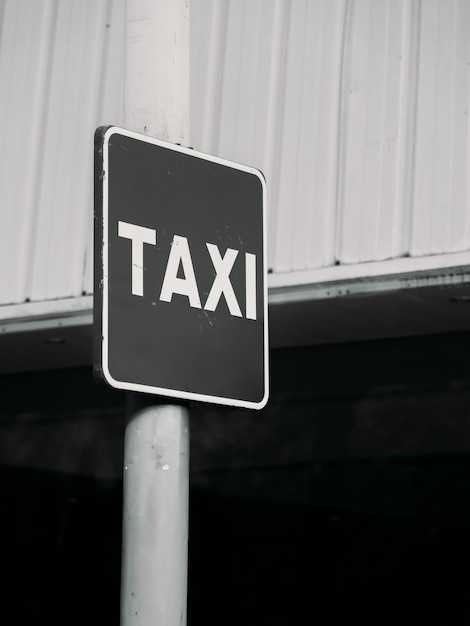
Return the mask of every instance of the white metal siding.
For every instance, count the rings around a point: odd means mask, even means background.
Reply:
[[[470,3],[466,0],[427,0],[422,3],[419,39],[419,71],[416,98],[416,157],[414,163],[414,193],[413,197],[411,255],[418,255],[468,249],[470,242],[470,155],[469,151],[470,43]]]
[[[93,131],[96,125],[111,120],[117,124],[122,120],[123,2],[84,0],[6,0],[3,4],[0,38],[0,212],[0,257],[2,270],[1,301],[5,303],[75,296],[92,289],[90,262],[92,207],[92,173]]]
[[[258,166],[265,171],[270,192],[269,259],[273,272],[288,272],[328,266],[468,250],[470,246],[469,217],[469,126],[468,122],[470,2],[464,0],[298,0],[270,2],[266,0],[193,0],[193,58],[198,70],[193,73],[193,108],[192,141],[198,148]]]
[[[408,247],[407,216],[409,208],[406,195],[408,190],[405,184],[410,142],[407,133],[407,120],[411,110],[410,93],[414,63],[412,40],[416,5],[411,2],[362,0],[350,3],[346,17],[342,75],[340,131],[340,166],[338,172],[338,223],[335,247],[337,260],[345,264],[396,257],[406,252]]]
[[[269,265],[277,274],[388,259],[470,250],[469,86],[470,50],[470,2],[466,0],[191,0],[192,70],[191,143],[197,149],[261,168],[267,177],[269,196]],[[70,297],[92,292],[92,160],[94,127],[103,123],[122,124],[122,86],[124,59],[124,0],[3,0],[0,4],[0,251],[1,273],[0,304]]]
[[[231,0],[227,2],[192,0],[192,114],[191,135],[193,145],[199,149],[253,165],[263,170],[267,178],[269,193],[269,260],[275,270],[287,271],[291,269],[327,265],[334,261],[334,242],[339,102],[343,30],[347,1],[320,0],[287,2],[283,0]]]

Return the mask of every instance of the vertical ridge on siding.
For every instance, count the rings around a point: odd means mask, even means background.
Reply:
[[[378,3],[373,0],[351,0],[352,14],[349,25],[351,32],[347,41],[349,52],[343,96],[346,121],[340,149],[345,152],[341,202],[339,209],[340,235],[336,245],[338,260],[343,263],[353,263],[397,257],[404,253],[404,243],[399,232],[404,221],[403,198],[399,193],[401,181],[404,175],[403,167],[409,147],[402,131],[406,127],[407,111],[404,107],[409,98],[403,93],[408,87],[407,77],[410,58],[406,44],[410,25],[409,12],[412,4],[391,0]]]
[[[293,186],[295,190],[290,251],[286,266],[298,270],[332,264],[334,260],[334,224],[336,208],[336,178],[338,158],[337,148],[338,118],[341,72],[341,53],[345,3],[341,2],[323,2],[307,3],[305,16],[300,15],[296,26],[300,31],[302,22],[307,35],[299,53],[303,60],[300,69],[301,92],[299,117],[295,120],[299,130],[297,142],[285,153],[288,159],[291,153],[299,153],[296,169],[293,173]],[[293,136],[290,131],[291,121],[286,115],[284,123],[289,139]]]
[[[470,46],[470,4],[464,0],[429,0],[423,3],[421,15],[420,78],[418,86],[418,110],[416,132],[416,173],[412,228],[411,253],[416,256],[421,254],[460,251],[469,248],[469,217],[470,199],[468,187],[469,169],[469,128],[468,109]]]
[[[228,6],[226,2],[217,2],[217,0],[209,0],[198,5],[197,10],[191,4],[191,43],[195,34],[199,45],[191,47],[199,52],[195,60],[191,54],[192,69],[191,74],[191,109],[199,112],[202,119],[196,119],[196,141],[193,140],[193,127],[194,117],[190,125],[191,131],[191,142],[195,148],[200,141],[201,149],[211,154],[216,152],[219,143],[220,111],[224,80],[223,72],[224,64]]]
[[[38,221],[35,250],[31,258],[31,300],[65,297],[80,294],[83,280],[83,258],[85,247],[85,214],[89,199],[89,190],[91,185],[89,156],[92,139],[91,129],[95,118],[94,104],[97,96],[101,33],[104,27],[106,3],[96,4],[91,0],[84,0],[79,3],[59,3],[55,44],[57,52],[54,56],[51,71],[50,94],[44,148],[43,182],[39,196]]]
[[[454,65],[455,87],[452,117],[455,122],[453,137],[454,148],[451,167],[452,181],[450,188],[451,196],[451,206],[457,207],[461,219],[454,219],[448,218],[448,244],[446,248],[452,247],[461,250],[470,248],[470,196],[467,184],[470,178],[470,155],[469,148],[470,134],[469,111],[470,77],[470,46],[469,42],[470,22],[470,3],[460,1],[457,6],[455,22],[454,45]],[[457,246],[452,242],[458,242]]]
[[[280,176],[280,157],[282,146],[282,121],[284,114],[284,89],[286,70],[286,64],[285,60],[287,47],[290,17],[290,2],[283,0],[275,0],[273,8],[273,26],[270,35],[270,44],[271,52],[267,71],[268,75],[268,91],[266,117],[266,138],[265,149],[262,161],[269,191],[268,200],[269,209],[267,222],[268,252],[268,264],[271,271],[275,254],[275,243],[278,231],[278,224],[280,220],[279,198]]]
[[[0,212],[2,223],[0,231],[0,262],[3,268],[1,300],[6,303],[23,301],[29,297],[28,286],[28,272],[31,250],[37,219],[37,193],[40,180],[40,170],[44,112],[48,103],[44,86],[47,82],[48,66],[51,55],[51,36],[54,29],[56,2],[44,1],[32,4],[26,0],[16,2],[5,2],[2,11],[0,57],[0,150],[0,169],[2,180],[0,187]]]
[[[238,160],[249,165],[255,165],[263,158],[266,139],[265,113],[267,108],[268,84],[267,60],[271,50],[269,35],[272,29],[273,7],[265,0],[258,2],[247,0],[231,0],[227,5],[226,24],[230,26],[225,28],[225,54],[220,55],[223,60],[222,71],[223,78],[220,99],[218,137],[214,148],[220,155],[237,154]]]
[[[98,92],[95,104],[95,116],[92,122],[92,131],[96,126],[111,124],[120,126],[123,122],[123,78],[124,56],[125,5],[123,1],[107,0],[107,4],[103,34],[102,54],[98,76]],[[90,145],[90,161],[87,175],[89,179],[89,193],[86,211],[86,229],[87,235],[82,292],[90,295],[93,291],[94,250],[93,245],[93,222],[92,151]]]
[[[418,102],[419,63],[420,41],[421,0],[417,0],[410,6],[410,11],[405,13],[404,39],[403,58],[409,60],[404,65],[405,76],[400,88],[400,108],[404,111],[405,119],[399,130],[400,136],[404,149],[401,153],[401,162],[398,170],[403,173],[397,179],[397,202],[402,202],[402,211],[395,210],[394,231],[399,242],[399,249],[409,256],[411,249],[411,240],[416,162],[416,126]]]

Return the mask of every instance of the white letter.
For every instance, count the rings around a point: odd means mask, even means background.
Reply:
[[[246,318],[256,320],[256,255],[249,253],[245,253],[245,267],[246,289]]]
[[[161,301],[171,302],[173,293],[187,296],[191,307],[197,308],[201,308],[201,304],[191,257],[188,242],[186,238],[175,234],[171,247],[160,296]],[[183,268],[185,278],[177,278],[180,261]]]
[[[211,290],[209,294],[204,309],[211,311],[215,311],[220,298],[223,292],[231,315],[239,317],[243,317],[229,278],[230,273],[239,251],[228,248],[223,258],[220,255],[219,248],[215,245],[207,243],[207,247],[213,263],[216,274]]]
[[[156,245],[156,230],[120,221],[118,223],[118,236],[121,237],[131,239],[132,243],[132,295],[143,296],[143,244],[147,243],[152,245]]]

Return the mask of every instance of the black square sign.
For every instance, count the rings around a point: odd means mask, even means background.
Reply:
[[[268,349],[265,210],[266,189],[264,176],[257,170],[116,127],[100,127],[95,133],[95,367],[109,384],[115,388],[245,407],[262,408],[268,399]]]

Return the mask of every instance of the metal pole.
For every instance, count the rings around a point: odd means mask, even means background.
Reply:
[[[186,625],[187,586],[188,510],[189,440],[188,412],[186,408],[178,405],[165,405],[157,406],[150,399],[130,396],[129,409],[130,419],[126,430],[124,464],[123,564],[122,571],[121,626],[142,626],[157,625],[177,626]]]
[[[126,38],[124,104],[124,115],[126,128],[164,140],[189,146],[189,0],[127,0],[126,9]]]
[[[146,396],[131,395],[129,400],[124,457],[123,548],[121,602],[121,626],[185,626],[187,598],[188,494],[189,476],[189,423],[187,407],[176,403],[160,404]],[[124,90],[125,127],[182,145],[189,145],[189,0],[126,0],[126,60]]]

